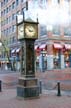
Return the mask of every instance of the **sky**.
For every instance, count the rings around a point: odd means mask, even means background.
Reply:
[[[62,25],[69,24],[71,20],[71,16],[69,12],[70,10],[69,9],[69,5],[67,1],[64,1],[62,5],[61,6],[56,2],[52,2],[52,3],[50,6],[47,1],[48,0],[41,0],[43,1],[41,4],[41,1],[39,5],[38,1],[39,2],[38,0],[31,0],[33,1],[29,1],[28,4],[28,11],[27,12],[29,17],[31,17],[35,22],[38,16],[39,23],[43,25],[56,25],[54,24]],[[57,0],[52,0],[55,1]]]

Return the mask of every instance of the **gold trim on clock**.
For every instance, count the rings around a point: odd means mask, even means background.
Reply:
[[[38,28],[36,27],[39,27],[35,24],[28,24],[30,23],[27,24],[26,22],[25,27],[25,37],[28,38],[37,38],[38,34]]]

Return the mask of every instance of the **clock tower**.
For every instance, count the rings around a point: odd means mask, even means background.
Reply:
[[[17,38],[21,43],[21,75],[18,80],[17,92],[17,96],[26,98],[35,97],[39,97],[39,85],[38,80],[35,76],[35,58],[34,47],[34,43],[35,41],[38,37],[38,20],[37,22],[33,22],[33,21],[29,19],[26,20],[22,19],[24,20],[19,23],[18,22],[17,20]]]

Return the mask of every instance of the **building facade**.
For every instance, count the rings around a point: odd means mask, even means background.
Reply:
[[[43,10],[47,10],[48,12],[46,16],[46,12],[43,18],[42,16],[39,21],[40,23],[41,19],[43,19],[47,21],[47,24],[40,24],[39,22],[39,37],[37,41],[36,39],[35,46],[35,51],[36,69],[42,71],[56,69],[62,69],[71,67],[71,23],[69,18],[68,20],[68,17],[65,17],[68,15],[70,16],[71,14],[71,1],[69,0],[33,0],[28,0],[28,10],[30,10],[30,16],[32,16],[32,18],[34,8],[38,9],[37,8],[39,7],[41,9],[40,14],[41,12],[43,13],[45,11],[41,11]],[[16,16],[21,13],[22,15],[24,10],[25,16],[29,16],[26,10],[26,0],[3,0],[1,3],[1,38],[5,45],[6,46],[10,49],[8,49],[8,54],[9,56],[14,70],[20,70],[20,62],[21,46],[20,41],[19,43],[17,39],[16,26]],[[4,50],[2,50],[2,57],[5,60],[6,55]],[[61,16],[59,18],[57,13],[58,11]],[[59,11],[59,10],[54,13],[55,9],[56,10],[58,9],[62,9]],[[63,15],[67,15],[66,16],[63,16],[67,19],[63,19],[62,13],[63,14]],[[53,13],[49,12],[49,9],[51,9],[52,12]],[[37,15],[39,17],[44,15]],[[52,20],[54,17],[55,20],[54,21]],[[66,12],[66,13],[63,12],[67,11]],[[54,8],[54,11],[52,11],[53,10]],[[69,22],[67,21],[69,20]],[[56,15],[58,16],[55,16]],[[52,16],[52,19],[51,18]]]
[[[1,39],[3,42],[5,47],[10,48],[7,50],[9,50],[8,54],[14,70],[18,69],[19,71],[20,67],[20,64],[19,66],[20,62],[20,42],[17,41],[16,25],[16,17],[19,13],[23,13],[23,12],[25,9],[25,5],[26,1],[22,0],[3,0],[1,3],[1,19],[2,17],[1,22],[1,28],[2,26],[1,31]],[[8,62],[4,59],[7,58],[6,52],[3,48],[2,52],[2,56],[3,60],[2,62]]]
[[[48,20],[46,21],[50,21],[46,24],[46,27],[40,25],[40,38],[35,42],[37,43],[36,48],[37,49],[36,52],[37,57],[36,62],[38,68],[39,66],[39,70],[43,71],[43,72],[47,70],[59,69],[70,68],[71,66],[71,31],[70,33],[71,27],[70,28],[71,23],[70,19],[71,13],[71,1],[69,0],[49,0],[48,3],[49,8],[47,8],[49,12],[51,12],[52,11],[53,12],[47,15],[48,16],[47,18]],[[57,14],[54,12],[56,9],[60,9],[56,12],[59,12],[59,14]],[[59,16],[57,16],[53,15],[55,14]],[[43,28],[47,28],[47,30],[45,29]],[[51,9],[51,11],[50,10],[48,9]],[[66,11],[68,12],[65,12]]]

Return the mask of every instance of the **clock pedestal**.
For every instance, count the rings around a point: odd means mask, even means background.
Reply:
[[[18,81],[17,92],[17,96],[25,98],[38,97],[39,97],[39,85],[38,80],[35,76],[35,60],[34,47],[34,43],[35,39],[25,39],[21,41],[22,45],[21,61],[21,76]]]

